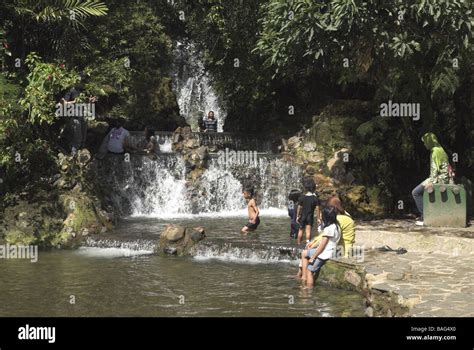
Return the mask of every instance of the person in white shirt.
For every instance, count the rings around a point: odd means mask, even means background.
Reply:
[[[308,287],[312,288],[314,285],[314,281],[323,265],[325,264],[327,260],[335,256],[337,249],[337,244],[341,237],[341,229],[339,224],[337,221],[337,209],[332,206],[326,206],[322,211],[322,225],[323,231],[321,240],[317,247],[311,249],[307,249],[302,252],[302,280]]]
[[[114,154],[124,154],[126,149],[136,149],[130,144],[129,139],[130,135],[129,131],[122,127],[123,121],[119,119],[116,122],[115,128],[114,126],[107,136],[107,152]]]

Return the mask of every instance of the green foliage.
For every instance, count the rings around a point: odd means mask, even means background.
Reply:
[[[80,23],[80,20],[90,16],[103,16],[107,14],[108,9],[105,3],[101,1],[91,0],[23,0],[16,0],[11,4],[9,4],[18,14],[34,20],[38,22],[52,22],[64,20],[68,20],[74,23]]]
[[[76,84],[79,80],[79,76],[75,73],[66,71],[63,64],[59,65],[41,62],[40,57],[33,53],[30,53],[25,62],[30,72],[27,77],[27,85],[25,89],[24,97],[20,100],[20,104],[27,112],[28,120],[32,125],[51,124],[55,121],[55,107],[58,102],[56,97],[59,93]]]

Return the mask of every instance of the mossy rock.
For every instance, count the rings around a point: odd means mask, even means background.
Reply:
[[[18,244],[27,245],[34,244],[42,246],[51,246],[50,241],[57,236],[62,227],[62,219],[64,212],[61,207],[57,202],[54,193],[48,197],[42,193],[29,200],[20,200],[14,205],[6,208],[2,228],[4,241],[11,244]]]
[[[97,234],[112,227],[112,223],[108,219],[98,208],[98,203],[94,203],[92,199],[82,194],[69,193],[61,196],[61,202],[67,213],[67,216],[64,222],[61,234],[66,236],[68,234],[75,238],[77,235],[81,236],[85,236],[89,234]]]
[[[358,185],[349,187],[340,192],[345,208],[349,212],[354,216],[377,217],[384,215],[385,209],[381,199],[381,190],[376,187],[367,188],[363,186]]]
[[[344,261],[336,260],[329,260],[322,268],[318,278],[318,280],[327,284],[333,287],[353,291],[362,292],[366,273],[363,266]]]

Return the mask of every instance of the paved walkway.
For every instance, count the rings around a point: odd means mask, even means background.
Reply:
[[[378,221],[359,225],[357,233],[357,244],[365,245],[366,251],[363,263],[366,267],[368,284],[373,288],[386,291],[393,291],[403,297],[413,316],[435,316],[474,317],[474,226],[463,229],[440,229],[416,228],[410,223],[399,221]],[[376,249],[387,244],[391,249],[404,248],[409,252],[403,254],[389,251],[383,252]]]

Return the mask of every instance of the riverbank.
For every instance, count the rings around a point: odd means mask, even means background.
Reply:
[[[381,220],[377,221],[359,223],[356,238],[356,245],[365,246],[363,262],[353,264],[343,260],[334,262],[331,270],[321,274],[321,282],[348,288],[355,288],[366,296],[366,316],[404,316],[427,317],[474,317],[474,267],[472,263],[474,252],[474,227],[460,229],[415,227],[411,222],[393,220]],[[407,252],[403,254],[397,254],[398,248],[404,248]],[[341,270],[352,272],[341,275]]]

